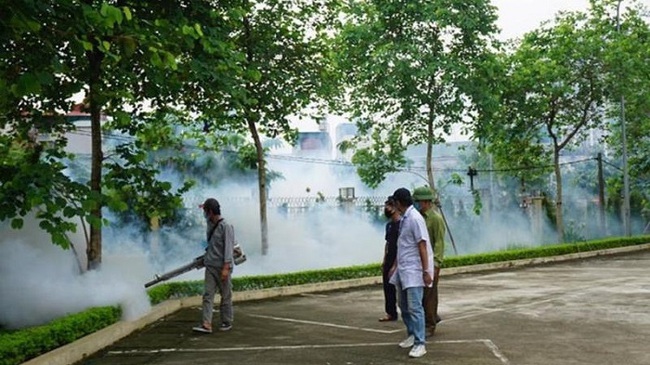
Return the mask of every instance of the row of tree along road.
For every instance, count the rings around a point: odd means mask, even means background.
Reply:
[[[263,254],[268,251],[267,194],[266,137],[295,141],[297,133],[289,119],[298,116],[317,118],[331,112],[346,115],[357,124],[359,135],[338,147],[355,151],[352,160],[364,182],[372,187],[409,164],[403,153],[410,145],[427,144],[426,178],[435,189],[432,144],[443,142],[456,124],[480,143],[480,153],[492,156],[494,167],[554,165],[557,239],[564,237],[560,156],[594,130],[602,131],[602,151],[618,157],[621,135],[617,117],[624,98],[635,206],[639,211],[648,204],[645,178],[648,174],[650,114],[650,30],[646,11],[637,1],[626,1],[619,14],[620,1],[592,0],[589,11],[564,13],[520,38],[507,43],[497,42],[496,9],[488,0],[410,0],[398,2],[344,0],[138,1],[55,0],[38,2],[17,0],[3,3],[0,26],[0,219],[20,229],[25,215],[35,209],[41,228],[49,232],[55,244],[68,247],[67,233],[78,228],[72,220],[80,217],[88,244],[88,269],[97,268],[101,262],[103,207],[164,225],[181,205],[183,194],[193,187],[191,179],[178,188],[158,178],[162,159],[166,165],[187,166],[203,151],[235,151],[236,166],[257,171]],[[75,127],[63,120],[77,95],[83,95],[84,110],[90,115],[92,148],[90,172],[86,179],[73,179],[65,172],[74,156],[65,152],[65,133]],[[103,148],[103,131],[129,136],[110,150]],[[56,136],[47,144],[39,142],[38,135]]]

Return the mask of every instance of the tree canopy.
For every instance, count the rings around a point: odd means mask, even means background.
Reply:
[[[379,1],[348,1],[344,10],[344,20],[339,38],[338,64],[341,69],[343,83],[349,92],[346,96],[346,109],[358,124],[361,143],[353,160],[363,181],[372,187],[377,186],[389,172],[394,172],[406,163],[403,154],[407,147],[422,144],[428,145],[426,165],[429,184],[434,187],[431,145],[444,141],[454,124],[464,124],[479,117],[482,96],[474,87],[486,82],[481,80],[493,59],[496,30],[496,8],[485,0],[461,1],[423,1],[411,0],[403,3]]]
[[[629,87],[621,83],[616,56],[622,45],[611,16],[615,3],[594,1],[589,12],[567,12],[558,14],[554,20],[526,34],[521,40],[517,41],[502,60],[504,71],[500,90],[500,111],[475,129],[487,151],[494,154],[498,165],[527,167],[544,164],[545,160],[550,158],[554,167],[556,218],[556,226],[560,242],[564,237],[562,198],[562,176],[560,166],[560,154],[580,144],[591,132],[608,130],[609,125],[606,118],[618,94]],[[637,48],[633,53],[627,53],[629,58],[635,60],[642,55]]]

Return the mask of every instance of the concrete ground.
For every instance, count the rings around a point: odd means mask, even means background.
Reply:
[[[403,322],[380,323],[376,319],[383,314],[383,293],[380,285],[321,293],[235,303],[235,322],[232,331],[207,334],[194,334],[190,328],[199,323],[200,311],[198,307],[184,308],[149,325],[78,363],[92,365],[115,364],[155,364],[162,365],[185,364],[430,364],[500,365],[505,364],[611,364],[650,365],[650,249],[640,252],[510,270],[442,276],[440,283],[441,302],[440,313],[444,320],[427,344],[428,354],[419,359],[408,359],[408,350],[398,348],[397,343],[405,337]]]

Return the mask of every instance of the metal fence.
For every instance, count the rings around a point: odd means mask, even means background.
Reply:
[[[267,199],[267,207],[274,207],[292,209],[306,209],[317,206],[330,207],[350,206],[359,207],[382,207],[387,197],[382,196],[363,196],[351,198],[315,196],[313,197],[274,197]],[[221,197],[217,199],[223,204],[240,203],[257,203],[258,199],[254,197]],[[204,202],[196,198],[190,200],[186,200],[187,207],[195,207]]]

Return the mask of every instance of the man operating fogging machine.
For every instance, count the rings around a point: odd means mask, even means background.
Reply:
[[[202,305],[202,322],[199,326],[192,328],[195,332],[212,333],[212,322],[214,298],[217,289],[220,294],[221,299],[220,306],[220,320],[219,330],[226,331],[231,329],[233,320],[232,287],[231,276],[234,264],[233,257],[233,250],[235,243],[233,226],[225,221],[221,214],[220,205],[216,199],[209,198],[200,206],[203,210],[207,225],[207,246],[203,261],[205,268],[204,291]]]
[[[190,263],[161,275],[155,275],[154,280],[147,282],[145,288],[170,279],[192,270],[205,268],[205,275],[203,301],[203,314],[202,323],[192,329],[197,332],[212,333],[212,318],[214,299],[217,289],[221,295],[220,311],[221,321],[219,329],[225,331],[231,329],[233,318],[232,295],[232,279],[233,264],[238,265],[246,261],[246,256],[241,248],[235,241],[233,226],[225,221],[221,214],[221,207],[216,199],[209,198],[201,205],[207,225],[206,229],[207,245],[205,254],[194,259]]]

